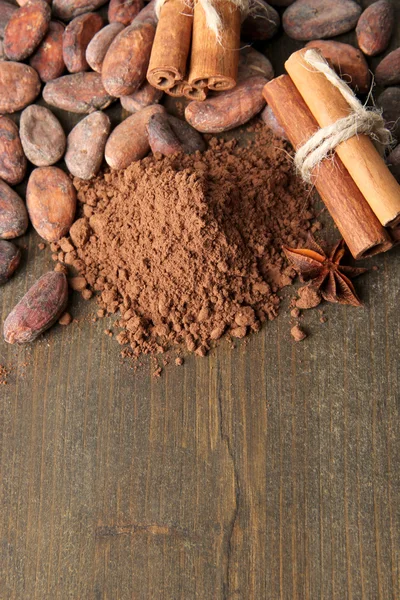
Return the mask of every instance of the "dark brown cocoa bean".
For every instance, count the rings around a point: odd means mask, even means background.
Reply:
[[[352,0],[298,0],[287,8],[283,15],[282,21],[284,30],[289,37],[298,40],[312,40],[322,38],[330,38],[347,32],[354,28],[362,11],[361,7]]]
[[[267,40],[273,37],[278,31],[280,24],[280,18],[277,11],[263,0],[259,0],[252,5],[248,15],[242,24],[241,33],[241,37],[245,40],[255,41],[258,40]]]
[[[267,57],[253,48],[248,46],[246,46],[240,50],[239,59],[239,64],[237,81],[239,82],[253,76],[260,76],[265,77],[270,80],[274,78],[274,71],[271,63]]]
[[[143,8],[143,0],[111,0],[109,5],[108,12],[108,19],[110,23],[118,22],[126,26],[130,25],[133,20]]]
[[[251,77],[240,83],[234,89],[219,94],[202,102],[196,101],[192,102],[186,107],[185,114],[186,119],[195,129],[204,133],[217,133],[229,130],[244,124],[260,112],[265,105],[262,93],[263,86],[269,81],[263,77]]]
[[[356,31],[358,44],[363,53],[369,56],[374,56],[384,51],[388,45],[393,31],[394,21],[394,11],[393,4],[388,0],[380,0],[370,5],[362,14],[357,24]]]
[[[364,56],[360,50],[348,44],[334,41],[320,40],[316,40],[308,43],[305,47],[318,49],[322,54],[331,64],[335,70],[348,84],[352,89],[361,94],[368,93],[371,83],[371,76],[367,62]]]
[[[103,86],[100,73],[90,72],[83,72],[64,76],[47,83],[43,90],[43,98],[49,104],[58,108],[68,111],[81,114],[88,114],[96,110],[104,109],[114,101],[114,98],[107,93]]]
[[[60,123],[53,113],[48,109],[44,107],[36,105],[31,105],[22,112],[20,120],[20,135],[23,149],[28,159],[36,166],[49,166],[54,164],[61,159],[64,153],[66,145],[66,136]]]
[[[173,132],[181,143],[184,153],[191,154],[197,151],[203,152],[206,148],[206,145],[202,135],[185,121],[168,114],[168,121]]]
[[[92,39],[103,27],[103,20],[98,14],[92,13],[86,13],[75,18],[68,24],[64,32],[63,39],[63,56],[65,65],[70,73],[77,73],[90,69],[86,58],[86,50],[89,43]]]
[[[387,126],[391,131],[396,140],[400,138],[400,87],[390,87],[377,97],[377,105],[383,112],[383,117]]]
[[[89,43],[86,50],[86,60],[90,67],[96,72],[101,73],[102,65],[105,56],[113,40],[124,28],[124,27],[121,23],[113,22],[101,29],[92,39]]]
[[[262,112],[261,111],[260,117],[265,124],[273,133],[277,137],[283,139],[288,140],[288,138],[285,131],[278,122],[275,115],[270,107],[266,106]]]
[[[102,79],[104,87],[109,94],[117,97],[129,95],[135,91],[141,86],[145,79],[155,32],[155,28],[149,23],[136,23],[136,19],[132,24],[121,32],[117,36],[111,44],[106,54],[102,67]]]
[[[82,179],[90,179],[96,175],[100,169],[104,156],[105,145],[110,132],[111,126],[108,116],[102,112],[98,111],[89,115],[82,120],[73,128],[68,137],[65,159],[66,164],[71,174]]]
[[[378,85],[384,86],[388,86],[395,85],[400,83],[400,48],[398,48],[391,52],[380,62],[375,71],[375,78]]]
[[[52,7],[54,16],[64,21],[68,21],[77,16],[85,13],[94,11],[106,4],[107,0],[53,0]]]
[[[57,167],[39,167],[32,172],[28,181],[26,196],[27,209],[33,226],[40,236],[49,242],[57,241],[66,235],[73,222],[76,208],[76,193],[71,181],[67,174]]]
[[[160,102],[163,95],[163,92],[151,86],[151,84],[146,81],[132,94],[127,96],[121,96],[120,101],[123,108],[129,112],[134,113],[146,107]]]
[[[180,141],[172,129],[169,122],[168,115],[165,113],[159,113],[157,114],[153,114],[149,120],[146,127],[148,135],[149,144],[152,151],[154,153],[158,152],[165,156],[172,155],[176,153],[183,152],[183,147]]]
[[[61,76],[65,70],[65,66],[63,56],[63,35],[65,27],[62,23],[55,21],[51,21],[47,33],[38,47],[28,62],[38,73],[42,82],[48,82]]]
[[[0,37],[3,37],[6,26],[12,16],[19,8],[12,4],[8,2],[0,0]]]
[[[0,180],[0,238],[5,239],[12,239],[23,235],[27,229],[28,225],[28,216],[25,204],[18,194],[4,182]]]
[[[31,55],[38,46],[44,37],[48,29],[51,16],[51,10],[48,4],[43,0],[28,0],[26,4],[14,13],[6,26],[4,34],[4,48],[6,56],[11,60],[18,61],[22,61]]]
[[[398,145],[389,155],[386,162],[389,167],[389,168],[397,180],[398,181],[400,182],[400,145]]]
[[[40,92],[41,87],[39,77],[35,70],[28,66],[17,62],[9,61],[4,61],[0,63],[0,114],[8,113],[12,113],[22,109],[34,101]]]
[[[105,153],[105,158],[110,167],[116,169],[124,169],[133,162],[142,158],[149,152],[150,148],[146,127],[148,122],[152,115],[158,112],[164,112],[164,108],[159,105],[154,105],[141,110],[129,117],[117,126],[111,134],[106,144]]]
[[[42,333],[55,323],[65,310],[68,299],[68,286],[65,274],[60,272],[50,271],[41,277],[29,290],[7,317],[4,323],[4,337],[5,341],[11,344],[18,343],[28,343],[33,341]]]
[[[11,242],[4,240],[0,240],[0,285],[2,285],[8,281],[18,267],[20,262],[21,257],[21,253],[19,248]]]
[[[25,155],[22,146],[17,125],[9,117],[1,116],[0,119],[0,178],[12,185],[16,185],[22,181],[26,173],[27,163]]]

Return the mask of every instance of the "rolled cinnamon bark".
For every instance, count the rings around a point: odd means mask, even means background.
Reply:
[[[165,91],[172,87],[178,82],[184,80],[190,48],[193,22],[193,3],[189,0],[166,0],[162,7],[154,41],[147,75],[147,79],[152,86]]]
[[[369,137],[360,134],[343,142],[336,147],[336,152],[382,225],[387,226],[394,226],[400,221],[400,186],[392,175]],[[303,49],[292,54],[285,64],[286,69],[312,114],[321,128],[331,125],[350,114],[351,110],[347,102],[337,88],[322,74],[318,72],[304,60],[304,54],[309,49]]]
[[[367,257],[387,250],[393,245],[388,232],[384,229],[348,172],[339,157],[335,155],[324,160],[315,168],[312,174],[313,182],[337,226],[351,253],[355,259]],[[298,91],[288,75],[283,75],[271,81],[264,86],[263,93],[265,99],[273,111],[278,121],[285,131],[292,144],[296,149],[303,145],[319,128],[318,124]]]
[[[221,91],[231,89],[236,85],[238,69],[240,42],[240,34],[241,16],[240,9],[228,0],[213,0],[212,5],[220,16],[222,25],[219,40],[213,31],[208,26],[204,9],[200,2],[195,3],[194,14],[192,44],[189,76],[188,80],[190,85],[201,88],[207,87],[212,90]]]

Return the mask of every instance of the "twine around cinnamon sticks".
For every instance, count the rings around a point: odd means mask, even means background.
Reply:
[[[236,84],[238,70],[241,20],[247,9],[247,0],[158,0],[156,9],[160,15],[147,74],[147,79],[151,85],[173,96],[185,96],[191,99],[204,100],[208,90],[221,91],[233,88]]]
[[[285,65],[289,76],[285,75],[271,81],[264,87],[263,95],[297,151],[296,162],[304,178],[314,183],[354,257],[361,258],[389,249],[392,245],[390,230],[400,222],[400,186],[390,172],[374,143],[380,141],[385,144],[390,141],[390,134],[385,128],[380,114],[365,109],[319,54],[314,51],[304,49],[292,54]]]

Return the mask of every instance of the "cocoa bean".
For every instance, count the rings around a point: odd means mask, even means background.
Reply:
[[[42,333],[55,323],[65,310],[68,299],[68,286],[65,274],[60,272],[50,271],[44,275],[38,280],[34,284],[9,314],[4,323],[4,337],[5,341],[11,344],[18,343],[28,343],[33,341]]]
[[[330,38],[347,32],[354,28],[362,11],[361,7],[352,0],[298,0],[287,8],[282,17],[283,28],[288,36],[297,40],[312,40],[322,38]]]
[[[192,102],[186,107],[185,114],[186,119],[195,129],[204,133],[217,133],[229,130],[244,124],[261,111],[265,104],[262,94],[263,87],[268,81],[265,77],[251,77],[240,83],[236,87],[231,90],[221,93],[202,102],[196,101]]]
[[[206,147],[205,143],[201,135],[186,122],[165,113],[158,113],[151,116],[147,126],[148,137],[150,146],[153,153],[158,152],[166,156],[174,154],[178,152],[189,154],[199,151],[204,151]]]
[[[146,81],[132,94],[127,96],[121,96],[120,101],[123,108],[129,112],[133,113],[153,104],[157,104],[161,99],[163,95],[163,92],[153,87]]]
[[[375,71],[375,78],[378,85],[384,86],[388,86],[395,85],[400,83],[400,48],[397,49],[389,53],[378,65]]]
[[[377,105],[383,112],[383,117],[387,126],[391,131],[393,135],[396,139],[400,139],[400,88],[396,87],[389,87],[377,97]]]
[[[4,240],[0,240],[0,285],[2,285],[8,281],[18,267],[20,262],[21,257],[21,253],[19,249],[16,245],[11,242]]]
[[[70,73],[78,73],[89,69],[89,65],[86,59],[86,50],[89,43],[92,39],[103,27],[103,20],[98,14],[92,13],[87,13],[74,18],[66,27],[63,37],[63,56],[65,65]]]
[[[261,111],[260,117],[265,124],[273,133],[277,137],[283,139],[288,140],[288,138],[285,131],[278,122],[275,115],[270,107],[266,106],[262,112]]]
[[[243,22],[241,30],[241,37],[245,40],[255,41],[258,40],[267,40],[273,37],[278,31],[280,24],[280,18],[277,11],[263,0],[258,0],[252,7],[248,15]]]
[[[158,152],[165,156],[174,155],[172,154],[183,152],[183,147],[180,141],[175,134],[172,129],[169,122],[168,115],[164,113],[160,113],[156,114],[153,114],[149,120],[146,127],[148,135],[149,144],[152,151],[154,153]]]
[[[106,54],[102,67],[102,79],[104,87],[109,94],[117,97],[124,96],[131,94],[139,88],[145,79],[155,32],[155,28],[149,23],[134,23],[119,33],[111,44]]]
[[[8,60],[7,59],[6,55],[5,57],[3,41],[0,38],[0,61]]]
[[[104,156],[105,144],[110,132],[111,126],[109,118],[105,113],[99,111],[93,113],[86,117],[75,126],[70,133],[67,140],[67,149],[65,157],[66,164],[71,174],[82,179],[90,179],[96,175],[100,169]]]
[[[5,239],[11,239],[23,235],[27,229],[28,225],[28,216],[25,204],[18,194],[4,182],[0,180],[0,238]]]
[[[27,209],[33,226],[39,235],[48,242],[54,242],[65,236],[73,222],[76,208],[76,193],[71,181],[67,174],[58,167],[39,167],[32,172],[28,181],[26,196]]]
[[[399,145],[388,155],[387,159],[387,163],[389,167],[389,168],[397,180],[398,181],[400,182],[400,145]]]
[[[3,180],[12,185],[16,185],[22,181],[26,173],[27,163],[22,146],[17,125],[9,117],[1,116],[0,119],[0,176]]]
[[[89,43],[86,50],[86,61],[93,70],[99,73],[101,72],[102,64],[109,47],[114,39],[124,28],[123,24],[114,22],[106,26],[97,33],[96,34]]]
[[[239,59],[239,64],[237,81],[239,82],[256,75],[265,77],[270,80],[274,78],[274,71],[271,63],[268,58],[258,51],[251,47],[247,46],[240,50]]]
[[[335,70],[348,84],[352,89],[361,94],[368,93],[371,82],[371,76],[367,62],[364,56],[360,50],[348,44],[334,41],[316,40],[308,43],[305,47],[318,49],[322,54],[331,64]]]
[[[384,51],[388,45],[393,31],[394,21],[394,9],[392,3],[387,0],[379,0],[368,7],[362,14],[359,20],[356,28],[356,32],[358,44],[363,53],[369,56],[374,56]]]
[[[43,0],[28,0],[26,4],[15,12],[10,19],[5,29],[4,36],[4,48],[6,56],[11,60],[22,61],[31,55],[38,46],[44,37],[48,29],[51,16],[51,10],[48,4]]]
[[[134,21],[136,24],[141,23],[147,23],[151,24],[155,28],[157,27],[158,19],[155,9],[156,5],[156,0],[151,0],[139,13],[135,18]]]
[[[15,5],[11,4],[8,2],[0,0],[0,37],[3,37],[6,26],[12,16],[18,9]]]
[[[87,114],[97,110],[105,109],[115,99],[107,93],[103,86],[100,74],[92,72],[84,72],[75,74],[67,75],[51,81],[46,84],[43,90],[43,98],[49,104],[58,108],[68,111],[81,114]]]
[[[173,132],[182,145],[183,152],[187,154],[191,154],[197,151],[203,152],[206,148],[206,145],[202,135],[185,121],[168,114],[168,121]]]
[[[129,166],[133,162],[142,158],[149,152],[150,148],[146,128],[148,121],[152,115],[158,112],[164,112],[164,108],[159,105],[152,105],[130,116],[116,127],[108,139],[105,149],[105,157],[106,161],[111,168],[118,169],[123,169]]]
[[[63,20],[64,21],[68,21],[77,16],[85,13],[94,11],[106,4],[107,0],[53,0],[52,4],[52,8],[54,16]]]
[[[133,20],[143,8],[143,0],[111,0],[109,5],[108,12],[108,21],[111,23],[117,22],[121,23],[125,26],[130,25]]]
[[[65,67],[63,56],[63,35],[65,27],[62,23],[55,21],[51,21],[47,32],[37,49],[31,57],[29,63],[38,73],[44,83],[57,78],[63,74]]]
[[[0,63],[0,114],[8,113],[12,113],[22,109],[34,101],[40,92],[41,87],[39,77],[35,70],[28,66],[17,62],[9,61],[4,61]]]
[[[66,136],[60,123],[53,113],[48,109],[44,107],[36,105],[31,105],[22,112],[20,120],[20,135],[23,149],[28,159],[36,166],[49,166],[54,164],[61,159],[64,153],[66,145]]]

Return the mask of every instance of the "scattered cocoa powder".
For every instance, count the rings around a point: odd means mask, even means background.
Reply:
[[[304,340],[307,336],[306,332],[298,325],[295,325],[295,326],[291,328],[291,334],[294,340],[294,341],[298,342]]]
[[[313,217],[312,198],[295,175],[285,142],[271,137],[271,133],[260,125],[252,128],[249,142],[241,147],[235,140],[227,141],[211,138],[206,152],[189,155],[151,156],[133,164],[123,171],[107,170],[91,181],[74,180],[82,216],[72,227],[69,241],[75,248],[66,254],[65,262],[75,267],[91,289],[98,292],[99,316],[120,312],[116,323],[122,330],[115,338],[125,347],[122,356],[138,356],[142,353],[158,353],[178,344],[184,344],[188,350],[204,357],[212,342],[226,333],[239,339],[252,331],[258,331],[262,323],[277,317],[280,299],[276,292],[292,281],[295,273],[286,263],[281,244],[292,246],[303,245]]]
[[[7,385],[8,382],[7,379],[10,373],[10,370],[3,365],[0,365],[0,385]]]

